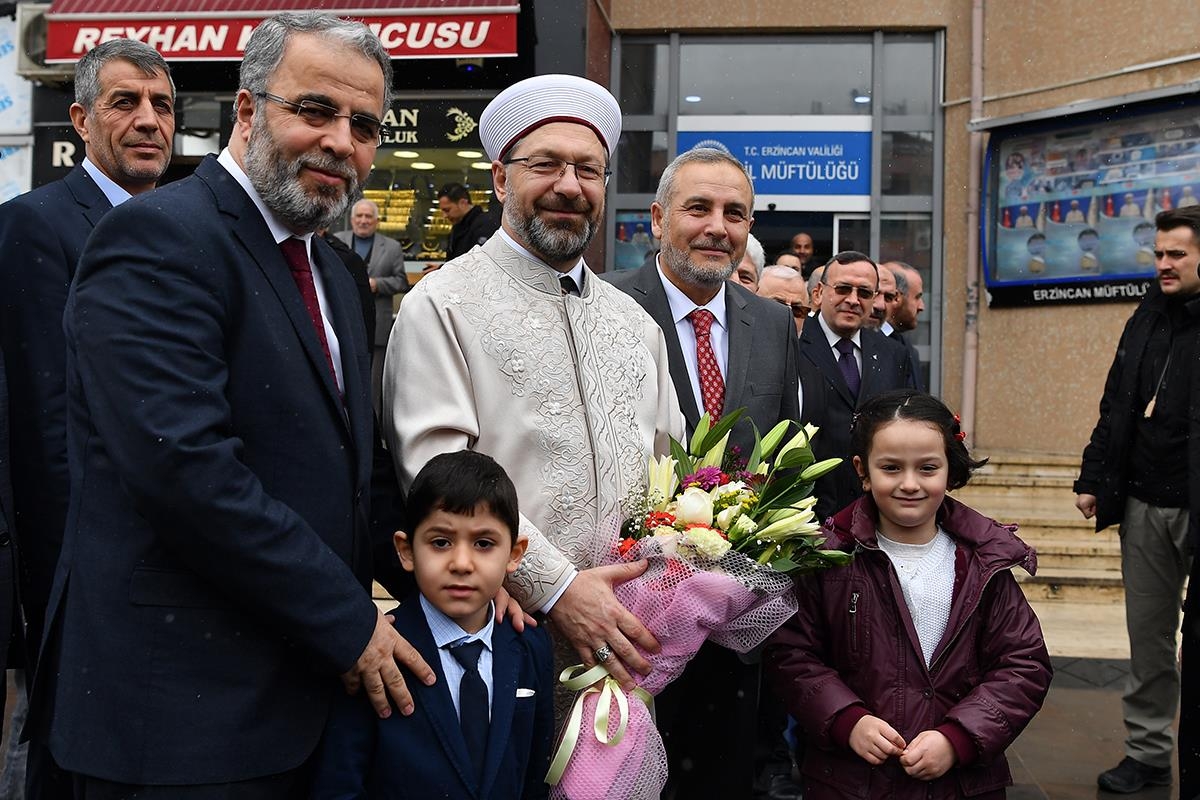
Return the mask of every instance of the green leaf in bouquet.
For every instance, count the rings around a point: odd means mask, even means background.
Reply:
[[[762,462],[762,439],[757,428],[751,419],[751,424],[754,437],[754,443],[745,468],[748,473],[754,474]]]
[[[700,449],[700,445],[708,434],[711,424],[711,416],[706,412],[701,417],[690,441],[689,452],[697,454],[702,454],[705,450]]]
[[[711,450],[726,437],[745,412],[745,408],[738,408],[723,415],[719,421],[714,425],[709,421],[707,426],[708,414],[706,413],[697,427],[697,435],[703,426],[707,429],[704,436],[699,438],[699,445],[697,446],[697,436],[693,436],[693,444],[692,451],[695,455],[707,457]],[[715,465],[719,466],[722,460],[718,460]],[[723,449],[721,455],[723,460]]]
[[[701,469],[707,467],[715,467],[719,468],[722,466],[729,437],[727,432],[724,437],[719,440],[696,464],[696,469]]]
[[[783,440],[784,436],[787,434],[792,423],[790,420],[783,420],[774,427],[762,438],[760,459],[765,459],[770,458]],[[755,470],[748,468],[752,473]]]
[[[779,456],[774,465],[775,470],[799,469],[803,470],[813,463],[815,459],[810,446],[806,443],[786,450]]]
[[[671,437],[670,442],[671,455],[675,461],[675,471],[681,484],[686,476],[693,472],[692,458],[684,448],[680,442]]]
[[[809,496],[814,486],[813,481],[802,481],[797,477],[791,481],[785,480],[778,480],[766,487],[760,496],[757,511],[761,518],[762,512],[787,507],[795,504]]]
[[[800,476],[801,479],[807,481],[815,481],[826,474],[832,471],[842,463],[843,459],[835,457],[823,460],[812,464],[804,468]]]

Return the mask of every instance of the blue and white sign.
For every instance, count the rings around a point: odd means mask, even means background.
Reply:
[[[19,45],[15,22],[7,18],[0,18],[0,135],[29,135],[32,129],[32,83],[16,75]]]
[[[871,118],[867,116],[683,116],[678,119],[677,148],[680,153],[698,146],[721,146],[742,162],[753,179],[758,209],[772,202],[780,211],[869,211],[871,179]]]

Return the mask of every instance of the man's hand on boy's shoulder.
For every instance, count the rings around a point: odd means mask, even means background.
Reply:
[[[365,686],[368,699],[381,719],[391,716],[389,696],[403,715],[410,715],[414,709],[412,698],[399,666],[403,663],[424,685],[433,685],[436,675],[414,647],[396,631],[391,622],[381,611],[377,611],[375,628],[369,642],[353,668],[341,676],[348,693],[353,694]]]
[[[535,618],[525,612],[517,601],[501,585],[494,599],[496,619],[497,624],[503,622],[506,616],[509,617],[512,627],[518,632],[523,632],[526,625],[536,627],[538,623]]]

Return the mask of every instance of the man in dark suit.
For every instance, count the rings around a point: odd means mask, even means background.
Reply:
[[[306,795],[306,772],[340,676],[348,689],[364,688],[379,715],[411,713],[412,701],[396,660],[428,683],[434,674],[371,602],[367,501],[372,449],[368,358],[355,286],[328,246],[311,234],[342,215],[370,171],[390,93],[391,59],[366,26],[316,12],[272,16],[256,29],[244,51],[231,145],[217,158],[206,158],[191,177],[111,211],[98,225],[82,258],[65,310],[71,495],[64,545],[51,594],[43,665],[33,691],[30,715],[59,765],[73,773],[79,797],[295,797]]]
[[[715,418],[741,406],[746,409],[745,421],[737,424],[729,440],[747,457],[755,442],[750,420],[763,434],[782,420],[798,418],[795,328],[790,310],[727,280],[744,254],[752,220],[753,189],[741,163],[721,150],[698,148],[681,154],[664,170],[651,211],[652,229],[662,246],[657,258],[637,270],[604,276],[643,306],[665,332],[670,372],[690,435],[705,410]],[[758,666],[744,664],[735,653],[707,642],[680,677],[655,700],[677,798],[751,798],[753,781]],[[720,737],[697,734],[705,729],[722,731]]]
[[[461,183],[449,183],[442,186],[438,193],[438,205],[442,214],[453,226],[449,237],[445,260],[452,260],[467,253],[473,248],[486,242],[499,227],[499,215],[490,213],[481,207],[472,204],[469,191]]]
[[[350,247],[367,265],[369,288],[375,299],[375,327],[372,344],[371,400],[376,414],[380,413],[383,362],[394,316],[393,305],[395,295],[406,293],[410,287],[407,277],[403,248],[399,241],[378,232],[379,220],[379,208],[375,202],[363,199],[354,204],[351,219],[352,229],[334,234],[337,238]]]
[[[828,261],[812,302],[818,311],[801,331],[799,349],[799,374],[802,403],[801,420],[820,427],[812,445],[817,460],[839,456],[845,460],[838,468],[818,481],[816,513],[823,520],[862,494],[861,483],[851,466],[849,448],[851,427],[856,409],[868,398],[888,390],[912,386],[908,355],[904,346],[878,332],[863,326],[879,288],[878,266],[866,255],[856,251],[843,251]]]
[[[10,656],[23,640],[18,607],[16,544],[14,534],[13,494],[11,487],[11,465],[9,445],[9,417],[8,396],[5,379],[3,351],[0,351],[0,670],[9,663]],[[0,678],[0,716],[2,716],[5,702],[4,681]]]
[[[70,109],[71,120],[85,144],[86,158],[65,177],[0,205],[0,244],[7,255],[0,263],[0,346],[5,354],[10,397],[15,515],[14,527],[22,541],[23,598],[33,657],[40,637],[54,569],[60,552],[67,511],[69,483],[66,438],[65,344],[61,322],[68,289],[86,239],[100,218],[116,205],[132,196],[153,189],[169,163],[174,129],[174,89],[167,64],[151,46],[122,38],[96,47],[76,64],[75,102]]]

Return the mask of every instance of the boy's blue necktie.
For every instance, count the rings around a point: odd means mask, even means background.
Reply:
[[[464,669],[459,692],[459,714],[461,728],[477,775],[482,778],[490,721],[489,701],[487,688],[478,670],[478,660],[484,646],[483,642],[475,640],[451,648],[450,653]]]

